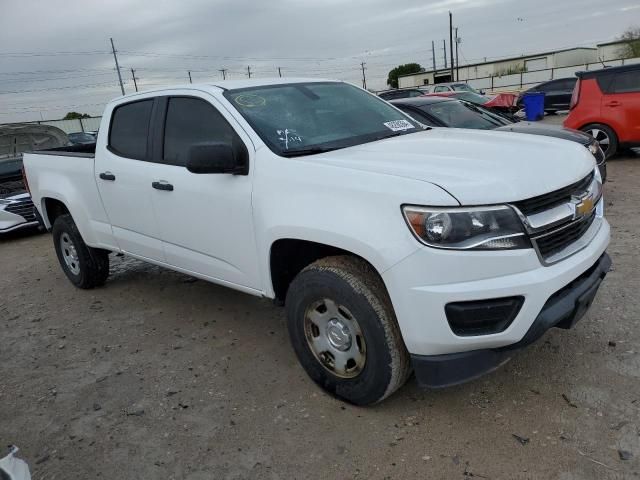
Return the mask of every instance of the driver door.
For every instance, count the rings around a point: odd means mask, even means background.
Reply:
[[[250,290],[260,290],[261,286],[253,225],[252,198],[252,167],[247,175],[221,174],[195,174],[186,169],[189,149],[192,145],[215,142],[229,143],[242,141],[248,149],[250,166],[254,151],[252,143],[240,128],[234,128],[235,120],[214,106],[215,98],[205,94],[199,96],[188,90],[185,96],[172,96],[162,98],[161,132],[154,145],[154,188],[152,195],[167,264],[182,270],[202,275],[219,283],[230,284]]]

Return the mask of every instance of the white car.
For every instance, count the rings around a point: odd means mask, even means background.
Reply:
[[[466,83],[462,82],[451,82],[449,83],[440,83],[426,86],[422,86],[419,88],[427,93],[432,93],[461,92],[470,92],[478,94],[482,93],[472,87]]]
[[[46,125],[30,124],[5,124],[0,126],[0,234],[22,229],[35,227],[40,225],[36,210],[26,189],[21,175],[22,163],[22,155],[26,151],[57,148],[68,144],[68,139],[66,134],[58,128]]]
[[[381,401],[402,385],[413,370],[422,385],[437,387],[466,382],[496,368],[551,327],[569,328],[586,312],[611,264],[606,251],[610,229],[603,215],[601,180],[592,155],[580,145],[558,139],[505,132],[426,128],[374,95],[347,83],[289,78],[241,80],[157,90],[120,97],[107,105],[94,153],[52,151],[24,155],[26,175],[34,201],[53,237],[53,243],[64,273],[75,286],[89,288],[104,284],[109,274],[109,252],[122,253],[196,277],[285,303],[292,346],[309,376],[325,390],[361,406]]]

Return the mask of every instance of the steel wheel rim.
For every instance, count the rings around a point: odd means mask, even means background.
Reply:
[[[76,247],[71,240],[68,234],[65,231],[60,237],[60,242],[59,240],[62,256],[67,267],[72,274],[77,275],[80,273],[80,266],[79,259]]]
[[[327,298],[315,302],[306,309],[304,320],[304,332],[309,348],[318,362],[331,373],[341,378],[354,378],[362,372],[366,362],[366,343],[359,324],[357,320],[347,308]]]
[[[610,144],[610,138],[606,132],[600,129],[594,128],[587,131],[595,140],[597,140],[600,146],[604,153],[608,151]]]

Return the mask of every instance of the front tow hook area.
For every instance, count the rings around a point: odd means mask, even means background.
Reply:
[[[517,351],[535,342],[548,330],[554,327],[566,329],[572,328],[584,315],[592,304],[603,280],[613,264],[608,254],[604,253],[593,266],[560,290],[551,295],[523,338],[518,343],[495,349],[486,349],[439,355],[411,355],[412,363],[419,385],[428,388],[443,388],[471,381],[495,370],[510,360]]]

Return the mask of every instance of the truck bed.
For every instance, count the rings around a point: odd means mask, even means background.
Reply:
[[[87,244],[100,247],[102,243],[97,238],[104,232],[110,233],[110,227],[98,191],[94,176],[95,144],[82,145],[68,146],[46,150],[41,150],[24,154],[24,166],[34,204],[41,214],[47,228],[51,227],[46,210],[45,199],[52,199],[62,203],[68,208],[74,219]]]
[[[53,155],[73,157],[95,158],[96,143],[91,144],[81,144],[65,146],[44,150],[39,150],[31,153],[35,153],[39,155]]]

